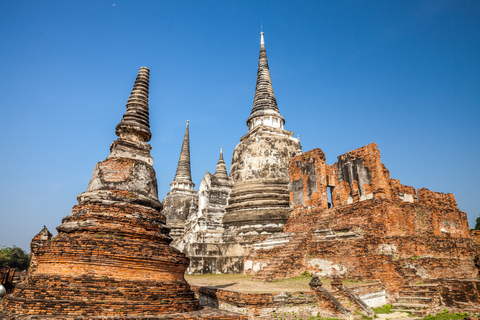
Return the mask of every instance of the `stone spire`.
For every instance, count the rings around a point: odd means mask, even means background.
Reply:
[[[264,41],[264,34],[262,30],[261,35],[260,50],[255,94],[253,105],[250,117],[247,120],[247,125],[250,130],[260,124],[268,125],[272,127],[282,128],[285,122],[284,118],[280,115],[278,108],[271,81],[268,63]]]
[[[53,238],[45,227],[31,242],[32,259],[28,279],[23,288],[16,286],[15,295],[8,295],[2,302],[0,314],[7,313],[7,318],[26,319],[30,317],[46,319],[58,318],[95,319],[114,317],[118,319],[143,319],[144,315],[155,318],[172,318],[166,314],[177,314],[173,318],[196,318],[199,303],[183,276],[190,261],[185,255],[169,245],[172,241],[158,197],[156,174],[149,162],[150,154],[148,116],[148,69],[141,67],[127,106],[127,112],[115,130],[119,137],[112,145],[110,156],[96,165],[86,192],[77,196],[78,203],[57,228],[58,234]]]
[[[194,190],[193,189],[195,185],[192,181],[191,174],[190,154],[189,139],[189,121],[187,120],[186,128],[183,141],[180,155],[179,159],[176,173],[174,179],[171,184],[171,190],[175,188],[186,189]]]
[[[119,124],[117,126],[115,132],[119,138],[113,142],[110,148],[111,153],[107,158],[128,158],[142,160],[153,166],[153,159],[150,154],[151,147],[147,142],[151,139],[151,135],[149,121],[149,107],[148,103],[149,85],[149,69],[145,67],[140,67],[136,80],[126,106],[127,110]]]
[[[302,148],[302,146],[300,142],[300,138],[299,134],[297,139],[298,143],[298,147],[297,145],[296,155],[299,155],[303,153]]]
[[[220,180],[228,180],[228,175],[225,163],[223,157],[223,147],[221,147],[219,160],[216,167],[215,176]]]

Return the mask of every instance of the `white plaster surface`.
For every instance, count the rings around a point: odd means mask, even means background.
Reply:
[[[369,307],[374,308],[380,307],[386,304],[387,303],[386,296],[386,292],[385,290],[381,290],[376,292],[359,295],[360,299],[362,299]]]
[[[261,262],[259,261],[255,262],[251,260],[246,260],[244,264],[244,272],[248,272],[252,270],[253,270],[254,273],[257,273],[264,268],[267,264],[266,262]]]
[[[332,263],[331,261],[319,259],[320,258],[316,258],[308,260],[308,264],[313,268],[315,269],[315,273],[319,276],[322,277],[329,276],[335,273],[339,274],[341,275],[346,273],[347,269],[343,266],[336,264]]]

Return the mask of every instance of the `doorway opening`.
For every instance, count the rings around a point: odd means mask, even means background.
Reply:
[[[332,208],[334,206],[333,201],[333,191],[334,187],[330,186],[327,187],[328,191],[327,189],[328,204],[328,208]]]

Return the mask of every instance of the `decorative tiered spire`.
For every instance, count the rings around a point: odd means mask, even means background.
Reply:
[[[146,67],[140,67],[136,80],[126,106],[127,110],[119,124],[117,126],[115,132],[119,138],[113,142],[110,148],[111,153],[107,158],[130,158],[144,161],[151,165],[153,164],[153,159],[150,154],[151,147],[147,142],[151,139],[151,135],[149,121],[149,107],[148,103],[149,85],[149,69]]]
[[[221,147],[219,160],[216,167],[215,176],[220,180],[228,180],[228,175],[227,170],[223,157],[223,147]]]
[[[116,135],[123,139],[136,141],[138,139],[147,143],[150,140],[151,136],[149,121],[148,103],[149,87],[149,69],[145,67],[141,67],[139,71],[133,88],[130,97],[127,102],[127,110],[123,117],[123,118],[116,128]]]
[[[251,131],[257,124],[265,124],[274,127],[282,128],[285,122],[284,118],[280,115],[278,108],[271,81],[264,40],[264,34],[262,30],[261,34],[260,49],[255,95],[253,105],[250,117],[247,120],[247,125]]]
[[[192,190],[194,186],[191,176],[190,154],[189,139],[189,121],[187,120],[186,128],[183,141],[180,155],[179,159],[176,173],[174,179],[171,184],[171,189],[175,188],[188,189]]]

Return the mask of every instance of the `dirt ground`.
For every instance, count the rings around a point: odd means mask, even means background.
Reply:
[[[311,280],[311,277],[307,276],[303,276],[274,281],[275,282],[264,282],[254,279],[252,275],[234,274],[221,274],[217,275],[184,275],[187,282],[193,285],[204,286],[212,286],[240,292],[271,293],[308,291],[311,290],[308,284]],[[364,283],[366,282],[343,282],[348,287],[353,287]],[[326,289],[330,289],[330,280],[322,279],[323,284]]]

